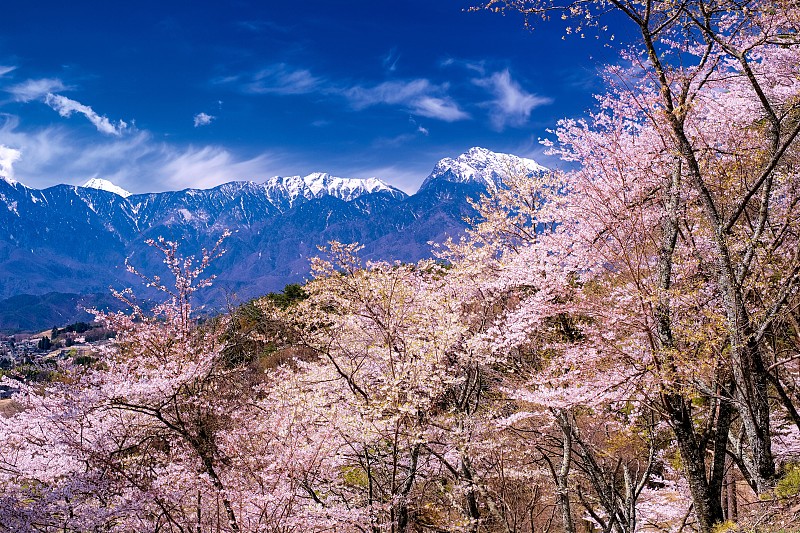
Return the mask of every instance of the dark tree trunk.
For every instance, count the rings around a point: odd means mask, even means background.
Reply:
[[[557,493],[557,498],[558,506],[560,510],[565,533],[575,533],[575,527],[572,516],[570,503],[568,482],[571,463],[572,435],[572,428],[568,413],[563,411],[558,414],[559,425],[561,426],[563,436],[562,455],[562,459],[559,471],[556,473]]]
[[[668,417],[678,444],[695,511],[703,533],[710,532],[715,524],[723,520],[720,490],[721,483],[710,483],[706,473],[705,446],[695,431],[691,410],[691,401],[686,399],[681,393],[666,389],[661,394],[662,406]],[[673,258],[679,230],[678,219],[682,165],[681,159],[676,159],[674,172],[665,182],[664,194],[667,211],[662,223],[662,239],[659,260],[659,294],[655,309],[656,332],[658,339],[658,349],[664,353],[655,355],[662,372],[675,373],[674,361],[669,353],[677,348],[672,330],[672,317],[669,291],[672,285],[672,274]],[[730,425],[730,405],[724,402],[720,404],[715,441],[715,456],[724,461],[726,443]],[[712,481],[717,469],[712,467]]]

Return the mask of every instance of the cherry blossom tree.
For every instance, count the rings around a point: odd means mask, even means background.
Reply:
[[[202,273],[221,250],[204,251],[200,261],[179,256],[176,243],[160,240],[151,243],[164,254],[165,262],[174,277],[174,290],[157,278],[145,278],[149,285],[169,295],[167,300],[147,312],[127,291],[117,295],[131,307],[128,312],[98,313],[98,318],[118,334],[114,343],[92,368],[63,368],[63,379],[40,390],[29,387],[17,399],[24,409],[11,418],[0,420],[3,442],[0,478],[4,493],[0,514],[0,524],[16,531],[301,531],[330,529],[331,518],[319,513],[317,504],[303,489],[306,472],[330,454],[331,440],[311,431],[320,426],[319,420],[309,418],[301,387],[291,387],[291,379],[265,381],[264,369],[248,359],[231,358],[225,350],[228,327],[226,316],[202,322],[193,314],[192,295],[212,281]],[[337,513],[337,522],[348,522],[346,509]]]
[[[436,521],[439,514],[448,516],[454,512],[427,495],[439,470],[448,470],[455,478],[469,477],[469,466],[463,454],[452,457],[457,447],[441,428],[453,425],[453,410],[469,411],[475,403],[475,376],[469,372],[469,352],[461,345],[469,329],[462,319],[462,301],[448,285],[442,266],[430,261],[412,265],[377,263],[362,265],[356,256],[357,246],[331,243],[330,261],[318,259],[313,263],[316,279],[306,287],[309,298],[290,310],[302,343],[312,349],[318,359],[314,372],[322,383],[337,383],[339,388],[323,387],[331,396],[324,403],[340,405],[348,414],[330,422],[347,444],[344,468],[356,500],[369,514],[369,529],[406,532],[413,525]],[[476,502],[464,504],[469,516],[458,518],[469,530],[470,521],[479,519]],[[465,498],[475,497],[468,489]]]
[[[561,203],[561,258],[570,256],[581,283],[580,311],[604,329],[596,338],[619,350],[625,342],[628,361],[638,362],[652,379],[644,391],[669,422],[675,434],[702,530],[723,519],[720,497],[725,455],[731,429],[740,425],[743,437],[732,450],[740,470],[756,492],[766,492],[775,478],[773,405],[768,397],[769,383],[781,389],[781,381],[767,369],[782,362],[771,353],[768,341],[798,288],[796,136],[797,71],[797,7],[788,2],[629,1],[497,1],[488,2],[487,9],[522,11],[531,24],[536,16],[558,14],[578,24],[569,30],[584,34],[589,26],[601,26],[603,14],[615,10],[630,22],[640,37],[623,57],[633,68],[613,68],[607,72],[611,90],[600,99],[600,109],[585,121],[564,121],[555,132],[559,142],[555,151],[581,167],[564,178],[567,201]],[[698,427],[692,397],[707,397],[704,424]],[[782,402],[790,414],[793,410],[791,399],[783,393]],[[586,287],[602,298],[592,305]],[[636,343],[647,350],[632,350],[631,341]],[[707,446],[713,451],[708,465]]]

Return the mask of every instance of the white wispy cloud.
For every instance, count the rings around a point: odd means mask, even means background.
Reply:
[[[29,79],[23,82],[7,87],[4,90],[12,95],[16,101],[23,102],[28,102],[45,98],[48,94],[60,92],[68,88],[60,79],[54,78],[42,78],[40,79]]]
[[[39,127],[22,124],[19,117],[0,113],[0,145],[21,153],[22,157],[17,157],[16,152],[6,152],[4,160],[13,166],[14,178],[33,188],[44,188],[59,183],[81,184],[93,177],[100,176],[131,192],[138,193],[211,187],[234,180],[251,180],[263,182],[271,176],[305,174],[319,169],[309,163],[307,154],[270,150],[252,154],[243,154],[219,145],[186,145],[170,142],[146,130],[133,129],[123,136],[98,136],[92,133],[76,131],[61,124]],[[337,163],[330,163],[326,170],[344,176],[365,177],[376,176],[410,193],[415,191],[423,177],[430,171],[431,162],[442,155],[436,151],[395,166],[380,166],[386,161],[369,149],[354,167],[353,158],[344,154]],[[407,133],[409,141],[420,134]]]
[[[399,60],[401,56],[397,51],[396,47],[393,47],[382,59],[382,63],[384,67],[387,71],[392,72],[396,71]]]
[[[25,158],[21,160],[19,165],[15,165],[15,172],[18,176],[22,173],[35,179],[41,176],[45,176],[50,169],[48,165],[62,157],[67,158],[69,153],[62,149],[69,138],[66,131],[55,127],[41,128],[27,133],[19,130],[20,121],[17,116],[9,114],[0,114],[0,144],[13,147],[24,154]],[[35,172],[43,172],[37,176],[32,176],[24,171],[26,167],[30,168],[36,166]]]
[[[13,71],[17,68],[16,66],[12,66],[0,65],[0,77],[2,77],[9,73]]]
[[[112,123],[107,117],[97,114],[91,107],[61,95],[49,93],[45,97],[44,102],[56,111],[63,117],[68,118],[74,113],[78,113],[83,115],[96,127],[99,132],[111,135],[119,136],[128,127],[127,123],[121,120],[116,123]]]
[[[5,91],[12,95],[15,101],[26,103],[34,101],[41,101],[56,111],[63,117],[68,118],[74,113],[82,114],[102,133],[118,136],[129,127],[127,123],[121,120],[114,123],[106,117],[95,112],[91,107],[57,93],[71,88],[58,78],[40,78],[38,79],[29,79],[17,84],[4,88]]]
[[[9,147],[9,151],[2,152],[2,170],[13,167],[14,178],[33,188],[43,188],[59,183],[82,183],[92,177],[101,176],[134,193],[213,187],[226,181],[252,179],[262,181],[275,174],[292,175],[304,160],[276,152],[265,152],[245,157],[220,146],[189,146],[165,142],[147,131],[132,129],[126,136],[99,136],[77,132],[62,125],[53,125],[41,128],[25,129],[17,116],[0,114],[0,146]]]
[[[377,105],[400,106],[405,110],[421,116],[452,122],[471,118],[448,93],[449,88],[448,84],[433,84],[427,79],[396,80],[383,82],[376,85],[355,84],[332,80],[315,75],[308,69],[291,67],[283,62],[267,67],[253,74],[242,74],[227,76],[215,79],[213,83],[237,86],[241,92],[253,94],[297,95],[304,94],[318,94],[328,98],[345,98],[354,110],[359,111]]]
[[[463,120],[470,118],[469,114],[459,108],[459,107],[450,97],[441,98],[429,96],[424,96],[409,103],[410,109],[417,114],[427,117],[437,119],[448,122],[453,122]]]
[[[270,169],[275,167],[274,158],[268,154],[261,154],[251,158],[239,158],[225,148],[218,146],[206,146],[202,147],[191,147],[181,150],[174,147],[167,149],[162,166],[157,171],[161,178],[160,182],[169,189],[178,189],[188,187],[207,188],[226,182],[236,180],[263,180],[272,175]]]
[[[477,61],[460,59],[449,57],[439,61],[439,67],[458,67],[478,73],[480,75],[485,75],[486,71],[486,61]]]
[[[324,80],[314,75],[308,69],[294,69],[283,63],[277,63],[257,72],[243,83],[242,88],[244,92],[255,94],[268,94],[291,95],[312,93],[320,89]]]
[[[390,105],[405,104],[422,97],[433,90],[432,84],[426,79],[417,79],[409,82],[397,81],[389,81],[370,87],[366,87],[358,85],[342,90],[343,95],[347,97],[353,107],[358,110],[380,104],[386,104]]]
[[[469,114],[461,109],[453,99],[446,95],[447,85],[436,86],[426,79],[416,79],[408,81],[387,81],[371,87],[355,86],[342,90],[341,94],[348,99],[353,107],[358,110],[377,105],[402,105],[414,114],[449,122],[464,120],[470,118]]]
[[[206,112],[202,112],[194,115],[194,127],[196,128],[208,125],[210,125],[216,117],[205,113]]]
[[[13,164],[21,159],[22,154],[20,150],[0,144],[0,177],[5,177],[13,182],[14,172]]]
[[[417,122],[413,116],[409,116],[409,122],[411,125],[415,127],[417,132],[420,133],[425,136],[429,136],[429,130],[425,127]]]
[[[486,104],[490,109],[490,120],[494,129],[503,130],[506,126],[519,127],[527,123],[534,108],[552,103],[552,99],[526,92],[519,84],[511,78],[510,71],[506,69],[495,73],[488,77],[473,80],[474,84],[488,90],[495,98]]]

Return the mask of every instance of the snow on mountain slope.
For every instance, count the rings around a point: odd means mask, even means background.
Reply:
[[[276,176],[271,178],[264,183],[267,196],[272,203],[280,208],[293,207],[302,199],[308,200],[329,195],[347,202],[364,195],[379,192],[386,192],[394,197],[403,198],[407,195],[403,192],[389,185],[377,178],[362,179],[337,177],[327,173],[316,172],[303,177],[299,176]]]
[[[218,265],[220,294],[233,294],[243,299],[282,288],[286,283],[301,282],[308,277],[309,258],[319,253],[317,247],[332,240],[364,243],[364,257],[411,262],[430,255],[430,243],[461,235],[468,219],[478,216],[466,198],[476,198],[510,171],[541,172],[545,169],[531,160],[474,148],[460,156],[440,161],[419,192],[411,197],[376,178],[349,179],[321,173],[222,184],[213,188],[128,195],[106,180],[91,180],[83,186],[58,185],[39,190],[0,178],[0,299],[25,294],[106,292],[109,286],[120,288],[136,283],[123,268],[126,257],[141,270],[164,275],[162,260],[145,244],[145,239],[161,236],[181,242],[182,250],[191,253],[214,244],[224,228],[235,232],[225,245],[227,252]],[[224,297],[209,295],[207,302],[223,303]],[[34,324],[36,328],[52,327],[52,323]],[[4,319],[0,309],[0,330]]]
[[[425,180],[419,190],[423,190],[435,180],[441,180],[458,183],[479,183],[491,190],[497,188],[502,182],[502,177],[511,173],[520,173],[531,174],[545,172],[549,170],[533,160],[519,157],[510,154],[498,153],[479,147],[474,147],[455,158],[444,158],[437,163],[431,173]]]
[[[114,193],[125,198],[131,196],[131,193],[124,189],[107,180],[98,178],[91,178],[80,187],[101,190]]]

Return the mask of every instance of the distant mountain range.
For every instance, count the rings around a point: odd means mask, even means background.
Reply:
[[[441,242],[449,236],[458,237],[466,228],[465,218],[477,215],[467,200],[500,185],[503,176],[509,172],[538,173],[546,170],[534,161],[475,147],[458,157],[440,160],[415,194],[410,196],[377,178],[363,179],[341,178],[318,172],[307,176],[273,177],[262,183],[249,181],[231,182],[212,188],[134,195],[106,180],[91,179],[82,186],[58,185],[40,191],[0,176],[0,331],[47,328],[85,318],[78,307],[106,302],[109,288],[133,287],[140,294],[141,283],[124,269],[125,258],[143,272],[161,274],[165,270],[160,258],[144,241],[159,236],[180,241],[183,254],[194,254],[213,244],[226,228],[234,233],[225,243],[227,253],[214,264],[215,288],[206,292],[206,303],[217,308],[227,301],[236,303],[308,278],[309,258],[319,253],[317,247],[333,240],[363,243],[365,258],[412,261],[430,256],[430,242]]]

